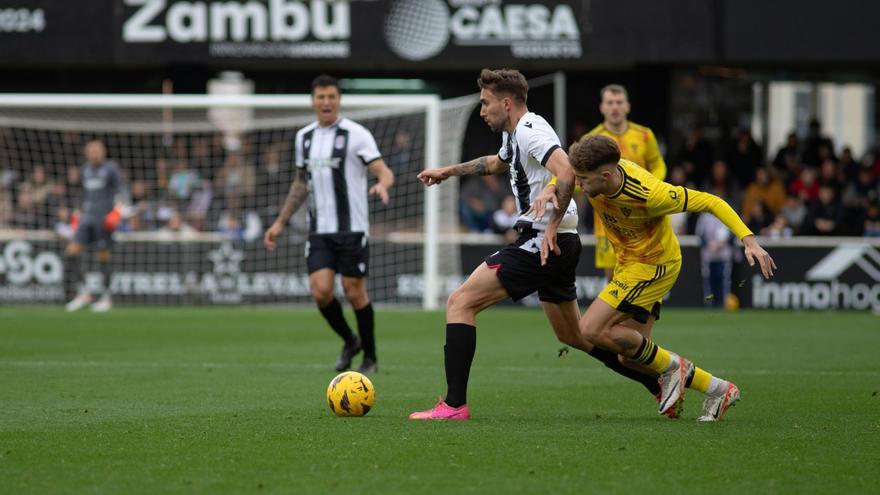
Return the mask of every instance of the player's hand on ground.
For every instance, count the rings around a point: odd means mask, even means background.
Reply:
[[[380,199],[383,204],[387,206],[390,200],[388,192],[386,188],[382,184],[378,183],[371,187],[368,191],[369,195],[377,195]]]
[[[269,251],[273,251],[277,248],[276,240],[283,230],[284,226],[278,223],[273,223],[266,231],[264,235],[264,245]]]
[[[540,220],[545,214],[548,203],[553,205],[554,210],[558,210],[558,200],[556,196],[556,186],[552,184],[548,184],[536,198],[525,215],[531,215],[536,220]]]
[[[556,228],[549,228],[545,231],[540,250],[540,258],[542,267],[545,266],[551,250],[557,256],[561,255],[561,251],[556,241]]]
[[[754,267],[756,259],[760,267],[764,278],[768,279],[774,275],[774,272],[777,268],[774,261],[767,251],[760,246],[753,235],[743,238],[744,250],[745,257],[750,267]]]
[[[425,186],[429,186],[439,184],[448,178],[444,170],[439,168],[433,169],[427,169],[418,174],[418,178]]]

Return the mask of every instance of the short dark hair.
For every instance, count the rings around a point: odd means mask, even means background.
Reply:
[[[322,74],[313,79],[311,86],[311,90],[313,93],[315,89],[319,87],[335,87],[341,94],[341,90],[337,79],[327,74]]]
[[[528,88],[528,83],[522,73],[514,69],[483,69],[477,81],[480,89],[487,89],[495,93],[502,95],[509,96],[521,103],[525,104],[527,100]]]
[[[594,171],[600,167],[607,164],[617,164],[620,160],[620,151],[615,141],[607,136],[599,135],[588,135],[579,142],[572,145],[569,151],[569,156],[571,164],[576,171],[587,172]]]
[[[600,100],[603,99],[606,92],[610,92],[616,94],[623,94],[628,100],[628,93],[624,86],[617,84],[608,84],[603,87],[600,91]]]

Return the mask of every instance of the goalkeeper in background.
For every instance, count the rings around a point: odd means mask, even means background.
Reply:
[[[626,89],[622,85],[612,84],[603,87],[600,91],[600,111],[604,118],[603,122],[587,133],[584,137],[591,135],[604,135],[614,140],[619,148],[621,157],[647,170],[661,181],[666,178],[667,168],[658,146],[655,136],[650,128],[629,121],[627,117],[631,109]],[[605,233],[604,227],[597,213],[594,213],[594,232],[596,244],[595,259],[595,268],[604,269],[607,280],[611,280],[616,260],[614,250]]]
[[[82,166],[81,172],[83,192],[83,202],[78,215],[74,220],[75,228],[73,238],[66,248],[66,280],[68,288],[72,291],[76,291],[76,295],[66,306],[66,311],[76,311],[90,304],[93,312],[108,312],[112,307],[110,291],[112,272],[111,264],[113,241],[113,232],[121,220],[120,211],[114,208],[115,198],[125,192],[125,185],[116,162],[107,158],[105,144],[99,140],[93,140],[86,143],[84,150],[86,161]],[[83,283],[81,256],[85,248],[94,248],[103,278],[103,292],[98,300],[94,302],[94,296]]]

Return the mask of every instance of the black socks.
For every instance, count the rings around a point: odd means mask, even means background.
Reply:
[[[355,310],[359,334],[361,339],[365,358],[376,361],[376,354],[374,328],[374,311],[371,303],[360,309]]]
[[[333,298],[331,302],[323,308],[319,307],[320,311],[331,327],[346,343],[350,343],[354,341],[355,337],[351,329],[347,323],[344,317],[341,305],[337,299]]]
[[[661,391],[656,377],[644,374],[620,363],[617,354],[595,346],[589,354],[603,363],[609,368],[617,373],[640,383],[653,395],[657,394]]]
[[[450,407],[458,408],[467,403],[466,393],[469,374],[475,351],[476,343],[476,328],[471,325],[460,323],[447,323],[446,344],[444,348],[446,377],[448,389],[445,401]]]

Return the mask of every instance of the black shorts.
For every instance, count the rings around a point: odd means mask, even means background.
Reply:
[[[539,251],[543,237],[543,232],[528,228],[521,228],[519,237],[515,242],[485,258],[487,265],[496,270],[500,282],[515,302],[537,291],[541,301],[549,302],[557,304],[577,299],[575,284],[575,270],[581,254],[581,243],[578,235],[570,233],[557,234],[557,243],[561,251],[559,257],[551,252],[546,265],[541,266]]]
[[[306,246],[305,253],[307,260],[307,266],[309,274],[321,269],[329,268],[344,276],[361,278],[368,275],[369,248],[366,236],[362,233],[344,233],[342,234],[310,234]]]
[[[93,247],[98,250],[107,250],[112,248],[113,244],[113,238],[112,231],[108,231],[103,228],[103,225],[99,225],[90,223],[81,223],[74,234],[73,238],[76,243],[86,246]]]

